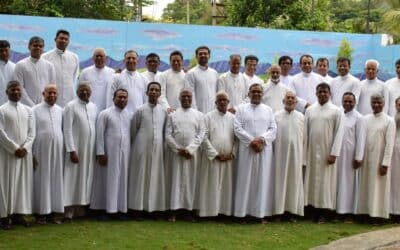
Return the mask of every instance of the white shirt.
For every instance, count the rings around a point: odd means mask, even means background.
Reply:
[[[279,81],[278,83],[274,83],[269,79],[266,85],[262,86],[264,87],[264,93],[262,98],[262,102],[272,108],[273,112],[276,112],[284,108],[283,100],[286,94],[286,93],[290,91],[290,89],[284,85]]]
[[[229,107],[236,107],[240,104],[244,103],[245,98],[246,99],[248,91],[248,86],[245,78],[242,73],[234,74],[232,72],[228,71],[220,76],[218,80],[218,91],[223,91],[227,93],[229,97],[230,103],[229,102]]]
[[[289,87],[295,92],[298,98],[298,104],[301,110],[304,108],[307,103],[312,104],[316,102],[317,101],[316,92],[316,88],[320,83],[324,82],[323,78],[320,75],[313,72],[308,73],[302,72],[300,72],[294,76],[292,82],[289,83]]]
[[[330,84],[331,92],[331,99],[332,103],[340,107],[342,106],[342,98],[344,93],[346,92],[350,92],[354,94],[357,102],[359,101],[360,89],[360,83],[359,79],[350,74],[348,74],[344,76],[340,76],[338,75],[337,77],[333,78]]]
[[[385,84],[387,86],[389,94],[389,100],[384,104],[388,106],[388,114],[393,117],[397,113],[395,105],[395,101],[399,96],[400,98],[400,78],[396,77],[393,78],[388,80]]]
[[[6,92],[6,88],[9,81],[13,79],[12,78],[14,71],[15,65],[13,62],[9,61],[5,62],[5,61],[0,60],[0,105],[4,104],[8,99],[8,97],[5,92]]]
[[[160,82],[161,88],[161,95],[159,99],[159,102],[165,109],[170,108],[176,109],[180,107],[179,95],[181,90],[184,88],[184,84],[185,72],[182,70],[178,72],[171,69],[169,69],[155,76],[155,81]]]
[[[389,94],[387,86],[381,81],[379,79],[375,78],[374,80],[370,80],[366,79],[360,82],[360,95],[359,100],[357,105],[357,109],[360,113],[364,115],[372,113],[371,102],[371,96],[375,94],[379,94],[383,96],[385,101],[384,112],[387,113],[389,105],[387,105],[387,100],[389,100]]]

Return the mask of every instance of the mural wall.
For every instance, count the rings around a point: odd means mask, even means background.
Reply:
[[[394,76],[394,63],[400,56],[400,46],[381,46],[381,35],[350,34],[344,33],[275,30],[270,29],[210,26],[144,23],[80,19],[38,17],[24,16],[0,15],[0,39],[6,39],[10,41],[13,50],[12,61],[15,62],[27,56],[27,46],[29,38],[35,35],[41,36],[45,41],[45,51],[53,49],[55,33],[59,29],[67,29],[71,34],[71,41],[69,49],[79,55],[82,68],[91,65],[91,53],[97,47],[102,47],[106,49],[108,57],[108,65],[115,68],[123,68],[123,53],[129,49],[137,50],[141,57],[139,67],[144,67],[144,58],[147,53],[154,52],[160,55],[162,61],[161,70],[168,69],[168,54],[174,50],[179,50],[184,54],[186,67],[194,53],[195,48],[200,45],[208,45],[212,51],[211,58],[212,66],[220,72],[228,71],[227,61],[230,54],[236,53],[244,56],[250,54],[257,55],[261,61],[257,74],[263,74],[270,64],[276,62],[279,56],[286,55],[293,57],[296,63],[292,73],[298,72],[298,59],[301,54],[310,53],[314,58],[327,57],[330,61],[332,73],[334,76],[336,55],[342,38],[348,39],[355,50],[353,54],[352,73],[362,77],[363,68],[365,60],[372,58],[377,59],[381,64],[380,78],[385,79]]]

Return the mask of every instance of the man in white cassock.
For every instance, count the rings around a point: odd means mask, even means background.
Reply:
[[[105,210],[107,215],[100,213],[99,220],[105,220],[109,219],[108,215],[115,215],[120,212],[120,219],[124,217],[123,213],[127,213],[127,207],[128,171],[130,152],[130,126],[133,113],[127,111],[126,106],[128,102],[128,92],[124,89],[117,89],[113,95],[113,105],[99,113],[96,125],[96,151],[97,163],[93,172],[93,182],[90,209]]]
[[[262,100],[262,103],[272,108],[273,112],[276,112],[281,110],[285,107],[282,101],[284,98],[287,92],[292,91],[280,81],[280,74],[281,70],[279,65],[274,64],[269,68],[268,72],[270,76],[270,77],[267,82],[263,87],[264,87],[264,92]]]
[[[277,126],[277,131],[276,138],[273,144],[274,154],[275,178],[275,199],[274,214],[284,215],[285,211],[289,213],[285,216],[291,223],[296,221],[293,215],[304,216],[304,201],[303,180],[302,169],[304,140],[303,136],[304,132],[304,115],[298,111],[294,110],[297,104],[297,98],[293,92],[287,92],[283,99],[284,109],[275,113],[275,118]]]
[[[91,93],[91,83],[83,81],[78,83],[77,96],[79,97],[68,103],[64,109],[63,118],[63,127],[64,139],[66,150],[64,170],[64,192],[65,222],[71,221],[73,215],[80,215],[84,214],[83,206],[89,205],[92,188],[93,170],[95,162],[95,128],[97,112],[96,105],[89,100]]]
[[[246,81],[246,85],[249,86],[255,83],[262,84],[264,83],[264,81],[256,75],[258,62],[260,60],[254,55],[248,55],[244,58],[245,70],[243,74],[243,75]]]
[[[329,70],[329,60],[325,57],[320,57],[322,58],[318,58],[316,62],[316,67],[315,67],[318,74],[322,76],[324,82],[330,84],[333,78],[328,74]]]
[[[328,83],[322,83],[316,86],[316,95],[319,101],[312,105],[306,110],[305,117],[305,127],[304,134],[305,142],[303,162],[306,167],[305,182],[305,205],[309,205],[313,207],[314,211],[313,215],[316,222],[321,223],[325,222],[328,210],[334,210],[336,207],[337,183],[337,172],[336,159],[340,154],[343,132],[343,115],[341,109],[330,102],[330,89]]]
[[[289,86],[289,83],[293,80],[293,76],[289,74],[292,68],[293,64],[293,59],[289,56],[283,55],[285,56],[281,56],[278,61],[278,65],[279,65],[281,69],[280,80],[285,86]]]
[[[391,195],[390,202],[391,206],[390,210],[390,214],[392,214],[396,223],[400,223],[400,184],[399,186],[400,180],[400,164],[399,166],[400,158],[400,96],[395,101],[396,109],[396,113],[394,116],[396,127],[396,134],[393,152],[391,163]]]
[[[378,218],[389,218],[390,206],[390,188],[391,172],[390,168],[395,166],[391,166],[392,155],[393,151],[396,133],[396,125],[394,121],[390,116],[386,115],[383,111],[385,103],[383,96],[379,94],[373,94],[370,99],[372,110],[374,112],[363,117],[363,122],[366,124],[363,132],[366,137],[363,159],[363,163],[360,169],[360,186],[357,213],[363,215],[368,214],[371,218],[371,222],[378,223],[382,220]]]
[[[388,114],[393,117],[397,114],[396,105],[396,100],[400,95],[400,59],[398,59],[395,63],[396,77],[390,79],[384,84],[387,86],[389,94],[388,107]]]
[[[176,215],[175,212],[179,209],[183,209],[190,210],[197,209],[198,181],[198,169],[200,166],[200,152],[199,148],[204,138],[205,133],[204,120],[204,114],[191,107],[192,101],[192,92],[187,89],[183,89],[180,94],[181,108],[179,108],[168,116],[165,138],[169,149],[169,154],[167,166],[169,173],[169,180],[167,186],[170,197],[169,202],[169,208],[172,212],[169,220],[174,223]]]
[[[29,223],[21,216],[27,214],[32,214],[33,169],[32,162],[33,164],[31,148],[35,137],[35,126],[33,114],[30,108],[22,104],[20,101],[22,93],[22,85],[16,81],[9,81],[6,91],[9,101],[0,106],[0,201],[0,216],[3,229],[7,230],[11,228],[11,221],[10,216],[15,215],[13,222],[29,226]]]
[[[350,92],[354,94],[356,100],[360,99],[359,98],[360,92],[360,80],[354,76],[350,73],[351,63],[350,59],[345,57],[341,57],[337,59],[337,70],[338,76],[332,79],[330,84],[331,92],[331,99],[332,103],[339,107],[342,105],[342,100],[344,92]]]
[[[52,63],[42,58],[41,56],[43,52],[44,45],[44,41],[41,37],[33,36],[29,41],[28,48],[30,52],[30,56],[18,62],[15,67],[14,71],[13,80],[20,82],[23,88],[21,102],[31,107],[42,102],[42,92],[45,86],[50,83],[54,83],[56,80],[56,76],[55,69]]]
[[[111,88],[114,78],[114,70],[106,65],[106,51],[102,48],[96,48],[93,53],[92,59],[95,64],[84,69],[83,69],[79,77],[79,82],[89,82],[91,89],[91,100],[97,107],[98,111],[101,111],[107,108],[108,104],[112,105],[111,104],[112,93]]]
[[[266,223],[264,217],[273,215],[274,193],[274,183],[273,158],[272,144],[276,135],[276,125],[273,112],[271,108],[261,103],[263,92],[262,84],[252,84],[249,88],[249,93],[250,103],[240,105],[235,115],[234,128],[235,134],[239,140],[239,146],[235,186],[234,207],[234,216],[239,217],[244,217],[248,215],[255,217],[260,218],[262,223]],[[245,219],[240,222],[246,223]]]
[[[111,93],[118,89],[122,88],[127,90],[129,94],[129,98],[128,103],[126,109],[133,114],[135,113],[138,108],[146,102],[146,90],[148,82],[148,79],[136,70],[137,62],[138,64],[139,57],[136,51],[132,50],[128,50],[124,55],[124,61],[126,68],[119,74],[115,78],[112,84],[111,89]]]
[[[349,221],[352,219],[350,215],[356,213],[356,204],[359,186],[359,172],[358,168],[361,164],[362,158],[362,154],[365,141],[365,135],[363,135],[363,123],[361,122],[362,116],[359,112],[355,110],[356,98],[352,92],[344,92],[342,99],[342,104],[344,112],[343,123],[343,127],[344,129],[340,155],[337,160],[337,198],[336,211],[337,213],[346,215],[345,220]]]
[[[209,48],[205,46],[201,46],[196,49],[196,58],[198,65],[188,71],[185,77],[185,87],[191,90],[193,94],[193,108],[194,108],[205,114],[213,110],[215,106],[215,95],[217,91],[217,84],[219,75],[216,71],[208,66],[208,62],[210,58],[211,52]]]
[[[47,60],[53,64],[55,69],[56,78],[55,82],[57,86],[58,92],[57,103],[60,107],[64,107],[67,103],[73,99],[75,95],[74,92],[75,85],[78,77],[79,71],[79,59],[77,55],[67,49],[68,43],[69,45],[70,33],[66,30],[58,30],[55,38],[56,48],[43,54],[43,58]]]
[[[233,213],[233,200],[234,168],[234,157],[236,156],[237,144],[234,133],[234,115],[228,112],[229,101],[228,96],[225,92],[218,92],[216,96],[216,110],[212,111],[205,115],[205,122],[206,134],[202,146],[202,158],[199,177],[200,184],[199,187],[199,216],[203,217],[214,216],[221,214],[229,216]]]
[[[288,87],[294,91],[297,96],[298,100],[298,104],[296,108],[299,111],[304,112],[306,108],[316,102],[317,100],[315,93],[316,86],[324,81],[322,77],[318,74],[312,71],[313,65],[313,56],[305,54],[300,57],[300,62],[301,72],[293,76],[291,83],[290,81]]]
[[[161,94],[161,85],[156,82],[151,82],[147,87],[148,102],[140,107],[134,115],[131,125],[132,148],[131,161],[129,171],[128,208],[133,210],[150,212],[157,211],[165,211],[167,208],[166,193],[166,180],[164,164],[164,134],[167,117],[167,113],[162,106],[158,104],[158,99]]]
[[[161,83],[161,95],[158,101],[159,101],[160,105],[170,113],[174,111],[180,107],[179,95],[180,91],[184,88],[184,84],[185,73],[183,69],[183,54],[179,51],[173,51],[170,55],[170,64],[171,68],[155,76],[155,81]]]
[[[230,55],[229,67],[230,65],[230,71],[224,73],[219,77],[218,82],[218,91],[223,91],[227,93],[230,98],[229,104],[228,111],[234,114],[236,110],[238,105],[244,103],[247,96],[248,87],[247,82],[243,75],[240,71],[241,61],[241,56],[236,54]]]
[[[372,112],[370,100],[372,95],[377,94],[384,96],[384,100],[389,100],[389,94],[388,87],[380,80],[377,77],[379,69],[379,62],[372,59],[366,61],[364,70],[366,75],[366,79],[360,82],[360,94],[358,103],[357,110],[363,115],[371,114]],[[384,106],[383,112],[387,113],[389,104]]]
[[[154,53],[149,53],[146,57],[145,65],[147,70],[141,73],[147,80],[146,86],[147,88],[147,83],[154,82],[157,75],[161,73],[158,69],[160,65],[160,58],[158,54]]]
[[[45,224],[47,217],[53,213],[64,213],[63,184],[64,154],[64,147],[62,127],[62,115],[63,111],[61,107],[56,104],[57,96],[58,92],[55,84],[48,84],[43,91],[43,102],[33,107],[32,111],[34,115],[36,124],[36,137],[33,145],[34,167],[34,188],[33,213],[38,214],[37,221],[40,224]],[[60,223],[54,215],[53,222]]]
[[[10,43],[6,40],[0,40],[0,105],[1,105],[8,101],[8,97],[6,93],[7,84],[12,78],[14,72],[15,64],[9,60],[11,52],[10,45]]]

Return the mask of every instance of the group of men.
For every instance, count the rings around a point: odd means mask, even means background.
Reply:
[[[13,223],[29,224],[23,215],[35,213],[38,224],[44,224],[50,220],[58,224],[61,213],[65,222],[70,222],[74,216],[84,215],[88,208],[97,211],[100,219],[118,218],[125,219],[128,211],[139,218],[144,212],[167,212],[169,220],[175,221],[181,210],[189,211],[188,215],[192,220],[194,213],[202,217],[222,215],[238,217],[244,224],[248,217],[259,218],[263,224],[271,215],[282,215],[293,222],[296,216],[304,216],[304,206],[309,206],[316,222],[324,222],[331,211],[347,215],[355,214],[368,215],[372,218],[388,218],[389,214],[400,215],[399,169],[398,162],[400,155],[400,59],[395,63],[397,76],[385,83],[377,79],[379,64],[376,60],[368,60],[365,64],[366,80],[361,81],[350,74],[351,60],[342,57],[337,60],[338,77],[328,77],[329,59],[318,58],[314,72],[312,55],[300,56],[301,72],[293,76],[289,74],[294,61],[288,56],[282,56],[277,64],[269,68],[269,78],[266,83],[255,75],[259,58],[252,55],[244,57],[245,73],[240,73],[242,58],[237,53],[230,56],[230,70],[220,75],[208,65],[211,54],[209,47],[199,46],[195,52],[198,65],[186,72],[183,68],[183,54],[177,50],[170,54],[170,69],[159,73],[160,57],[153,52],[146,56],[147,72],[139,73],[136,69],[139,57],[137,51],[129,50],[124,54],[125,69],[117,73],[106,65],[105,49],[98,48],[93,51],[93,66],[86,68],[79,74],[79,58],[67,49],[70,36],[67,30],[58,30],[55,38],[56,48],[42,55],[44,47],[44,39],[34,36],[29,41],[30,56],[15,64],[9,61],[10,45],[6,40],[0,41],[0,86],[5,95],[1,94],[0,119],[0,204],[1,226],[9,230]]]

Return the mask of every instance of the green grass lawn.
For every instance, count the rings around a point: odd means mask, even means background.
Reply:
[[[43,226],[36,225],[30,228],[25,228],[21,226],[15,226],[11,231],[0,231],[0,249],[128,249],[241,249],[305,249],[355,234],[390,227],[394,225],[388,225],[379,227],[363,224],[328,223],[320,225],[304,220],[294,224],[283,222],[272,222],[266,225],[256,224],[241,225],[236,223],[218,222],[199,222],[195,223],[180,221],[173,223],[162,221],[147,220],[142,222],[132,221],[120,221],[100,222],[93,220],[77,220],[70,224],[56,225],[50,224]]]

